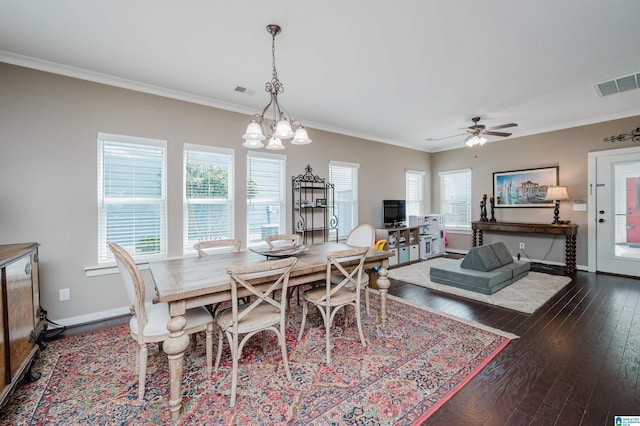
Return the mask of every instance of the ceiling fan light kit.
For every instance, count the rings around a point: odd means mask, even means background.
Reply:
[[[518,126],[516,123],[509,123],[491,127],[488,130],[485,125],[479,124],[480,117],[473,117],[472,120],[474,124],[467,129],[468,137],[465,142],[468,147],[472,147],[478,145],[483,146],[487,141],[487,139],[480,135],[485,135],[506,137],[511,136],[512,133],[493,131],[495,130]]]
[[[291,119],[288,113],[279,103],[278,98],[278,94],[284,92],[284,86],[278,79],[275,61],[275,36],[281,32],[281,27],[274,24],[269,24],[266,28],[272,37],[272,77],[271,81],[266,83],[265,87],[265,91],[270,94],[270,101],[264,108],[261,113],[254,114],[243,136],[244,141],[243,146],[250,149],[262,148],[264,145],[263,140],[268,139],[270,140],[265,148],[277,150],[285,148],[281,140],[294,138],[290,143],[299,145],[312,143],[306,130],[298,120]],[[292,130],[295,126],[296,130]]]

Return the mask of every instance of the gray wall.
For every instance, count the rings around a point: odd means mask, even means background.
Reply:
[[[85,269],[97,266],[97,133],[101,132],[168,140],[169,256],[180,256],[182,252],[182,147],[187,143],[233,148],[236,153],[236,237],[245,240],[245,203],[246,149],[242,147],[241,136],[249,120],[248,116],[213,108],[0,63],[0,218],[0,244],[36,241],[40,243],[41,305],[49,311],[49,318],[69,324],[87,321],[126,312],[127,300],[119,278],[115,274],[87,277]],[[426,171],[425,198],[429,200],[430,154],[308,128],[313,144],[304,146],[287,145],[287,149],[278,153],[287,154],[287,177],[303,173],[306,165],[310,164],[315,174],[328,177],[329,160],[359,163],[359,222],[381,226],[381,199],[405,198],[405,171],[409,169]],[[60,288],[70,288],[70,301],[58,302]],[[145,270],[149,297],[153,294],[150,277]],[[290,215],[286,223],[290,229]]]
[[[432,180],[432,204],[435,212],[439,210],[439,198],[438,173],[442,171],[470,168],[472,172],[472,220],[480,220],[479,202],[484,194],[493,194],[493,172],[553,166],[559,166],[559,184],[566,187],[572,200],[560,203],[560,219],[578,224],[577,249],[577,264],[580,269],[586,269],[588,254],[587,211],[573,211],[573,203],[581,200],[586,204],[588,193],[588,152],[625,148],[639,145],[630,141],[613,143],[602,141],[608,137],[629,132],[640,125],[640,116],[517,138],[512,137],[499,142],[488,143],[481,147],[457,149],[433,154],[431,166]],[[544,259],[551,263],[564,263],[564,237],[553,238],[549,235],[486,233],[485,243],[499,240],[505,242],[512,254],[519,253],[519,242],[525,242],[525,254],[534,260]],[[553,218],[553,208],[497,208],[494,215],[498,221],[511,222],[552,223]],[[449,234],[449,249],[465,251],[471,247],[471,236],[467,234]]]

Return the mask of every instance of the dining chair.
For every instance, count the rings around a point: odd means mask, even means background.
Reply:
[[[374,248],[375,242],[375,230],[373,226],[368,224],[360,224],[351,230],[347,236],[346,240],[346,244],[353,246]],[[361,288],[365,293],[365,305],[367,314],[370,314],[369,283],[369,276],[365,270],[362,277]],[[341,277],[333,277],[334,283],[335,283],[340,281]]]
[[[144,398],[145,391],[147,356],[147,344],[163,342],[170,335],[166,325],[170,319],[168,303],[161,303],[155,304],[145,301],[145,284],[141,273],[130,254],[118,244],[110,242],[109,247],[113,253],[129,299],[132,316],[129,323],[131,337],[137,342],[136,351],[136,366],[139,382],[138,399]],[[207,374],[211,375],[212,367],[213,336],[214,318],[205,307],[199,307],[186,310],[184,317],[186,321],[184,331],[189,335],[203,331],[206,331],[206,354]]]
[[[241,247],[241,240],[235,239],[220,239],[214,240],[201,241],[194,244],[193,246],[197,251],[200,258],[208,254],[207,249],[217,249],[221,250],[226,249],[225,251],[239,252]]]
[[[366,348],[366,343],[362,329],[360,310],[360,296],[364,262],[369,251],[369,247],[359,247],[327,253],[327,262],[325,286],[316,287],[303,292],[303,310],[300,331],[298,337],[298,341],[302,340],[309,304],[315,305],[320,312],[324,322],[326,343],[326,362],[329,366],[331,362],[331,328],[335,315],[339,310],[353,305],[359,334],[362,345]],[[342,278],[338,283],[331,282],[334,273],[334,268]],[[346,312],[344,322],[347,327]]]
[[[300,245],[300,234],[278,234],[276,235],[270,235],[265,238],[265,240],[271,250],[275,247],[286,247],[290,246],[294,247]]]
[[[286,306],[286,296],[290,273],[297,260],[294,256],[286,258],[229,267],[227,271],[231,279],[231,296],[232,306],[219,312],[215,317],[219,327],[218,348],[215,365],[216,372],[220,364],[223,342],[223,334],[227,337],[232,357],[232,381],[230,407],[234,407],[236,402],[236,393],[238,377],[238,363],[244,346],[251,337],[260,332],[273,331],[277,336],[281,351],[285,373],[288,380],[292,380],[289,368],[285,338]],[[254,286],[250,280],[264,276],[271,277],[266,285]],[[254,297],[253,301],[242,303],[241,294],[250,294]],[[263,334],[263,351],[266,351],[266,341]],[[277,298],[275,291],[282,289]]]

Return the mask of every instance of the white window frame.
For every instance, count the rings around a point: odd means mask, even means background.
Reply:
[[[440,198],[440,213],[444,216],[446,230],[454,230],[469,231],[471,228],[471,215],[472,211],[471,207],[472,187],[472,171],[469,167],[468,169],[463,169],[439,172]],[[445,187],[445,180],[447,177],[459,180],[458,185],[465,185],[459,181],[468,180],[468,186],[447,190]],[[462,209],[465,211],[454,211],[454,209]],[[450,181],[449,186],[454,185]],[[454,201],[457,205],[453,206]],[[460,219],[465,216],[464,220]]]
[[[257,151],[249,151],[247,154],[247,165],[246,184],[247,190],[252,177],[251,163],[252,159],[266,159],[278,162],[281,172],[279,182],[273,184],[278,190],[279,197],[275,198],[267,199],[256,201],[264,204],[277,205],[280,213],[278,224],[279,233],[286,233],[286,224],[287,212],[286,205],[287,193],[285,188],[286,174],[286,165],[287,155],[275,154]],[[256,234],[252,235],[253,220],[251,217],[251,209],[250,207],[253,202],[247,195],[246,206],[246,220],[247,226],[246,239],[247,247],[251,247],[263,244],[262,232],[259,238]]]
[[[147,254],[137,252],[135,244],[127,243],[121,244],[137,262],[145,262],[153,260],[166,258],[167,250],[167,141],[148,138],[102,133],[98,133],[97,146],[97,174],[98,186],[97,190],[98,200],[98,264],[114,264],[115,259],[108,247],[110,241],[108,236],[107,209],[110,205],[156,205],[159,212],[159,226],[157,238],[159,239],[159,249],[157,253]],[[105,148],[111,148],[121,145],[123,150],[129,150],[132,156],[137,149],[143,150],[156,149],[157,154],[161,156],[160,174],[158,181],[160,188],[160,194],[158,198],[136,197],[121,197],[107,196],[104,183],[106,178],[105,173]]]
[[[405,175],[406,183],[406,201],[407,217],[412,215],[421,216],[424,214],[424,183],[425,171],[407,170]]]
[[[191,144],[184,144],[183,151],[183,255],[190,255],[198,252],[192,246],[199,241],[217,239],[235,239],[235,185],[234,178],[235,150],[223,148]],[[227,198],[199,197],[187,198],[187,166],[191,156],[202,157],[205,164],[214,162],[221,163],[226,163],[227,181]],[[201,224],[190,216],[189,204],[226,206],[227,229],[220,229],[209,223],[210,218],[204,218]],[[189,230],[196,225],[205,226],[207,229],[200,229],[197,233],[197,238],[189,238],[194,233]]]
[[[335,211],[338,218],[338,230],[333,232],[338,232],[338,239],[345,239],[350,231],[359,224],[358,213],[358,174],[359,164],[354,163],[331,160],[329,164],[329,182],[334,185],[334,191],[332,211]],[[336,173],[340,169],[350,172],[350,182],[338,182]],[[350,210],[353,223],[348,223],[344,214],[340,214],[343,209]],[[344,192],[340,186],[348,183],[347,192]],[[335,234],[329,236],[333,241]],[[349,194],[348,190],[350,190],[350,197],[344,197]]]

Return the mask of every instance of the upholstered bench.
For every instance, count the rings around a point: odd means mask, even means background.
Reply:
[[[432,282],[454,286],[460,288],[485,294],[492,294],[514,282],[528,275],[530,264],[524,261],[514,260],[507,248],[501,241],[484,246],[473,247],[463,259],[450,262],[430,268],[430,278]]]

